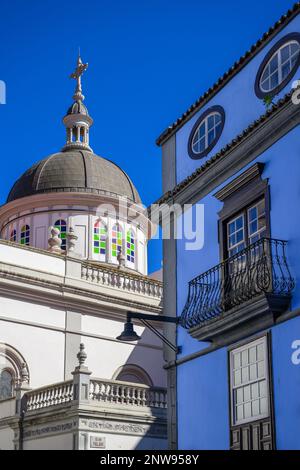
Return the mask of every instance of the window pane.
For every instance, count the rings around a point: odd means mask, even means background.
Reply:
[[[268,411],[268,405],[267,398],[262,398],[260,401],[260,413],[262,414],[266,414]]]
[[[259,386],[258,382],[255,383],[251,385],[251,390],[252,398],[255,399],[259,397]]]
[[[288,59],[289,61],[290,53],[290,49],[289,45],[287,46],[286,46],[282,49],[281,50],[281,63],[285,63]]]
[[[246,368],[242,368],[242,383],[245,383],[249,381],[249,367],[244,367]]]
[[[250,385],[245,387],[244,388],[244,402],[250,401],[251,399],[251,387]]]
[[[270,62],[268,70],[269,75],[270,75],[274,72],[277,71],[278,67],[278,56],[276,53],[276,55]]]
[[[257,366],[256,364],[252,364],[250,367],[250,380],[256,380],[257,378]]]
[[[214,129],[214,115],[212,115],[208,117],[207,121],[208,127],[208,131],[210,131],[213,127]]]
[[[239,370],[235,372],[234,375],[234,382],[235,386],[238,385],[242,384],[241,383],[241,371]]]
[[[263,361],[258,363],[258,378],[261,378],[265,376],[265,370],[264,363]]]
[[[261,413],[260,412],[259,400],[254,400],[252,403],[252,416],[257,416]]]
[[[236,395],[236,404],[238,405],[242,403],[243,403],[244,399],[243,401],[243,388],[239,388],[238,390],[237,388]]]

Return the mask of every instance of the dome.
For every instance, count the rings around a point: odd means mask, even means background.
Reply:
[[[134,202],[141,203],[139,195],[131,180],[123,170],[111,161],[98,156],[87,150],[69,150],[51,155],[35,164],[24,173],[16,182],[8,195],[7,202],[35,194],[55,192],[76,192],[115,195],[125,196]]]
[[[67,115],[77,114],[81,114],[87,116],[89,115],[86,106],[80,101],[76,101],[70,106],[67,112]]]

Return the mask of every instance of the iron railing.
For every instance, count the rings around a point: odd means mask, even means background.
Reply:
[[[192,328],[219,316],[248,300],[263,293],[268,293],[280,296],[290,296],[295,284],[290,272],[286,256],[286,241],[262,238],[237,254],[190,281],[188,299],[181,317],[181,325],[186,328]]]

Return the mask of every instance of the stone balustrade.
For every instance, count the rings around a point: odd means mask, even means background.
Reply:
[[[167,392],[165,388],[150,387],[140,384],[102,379],[95,379],[91,378],[89,385],[89,402],[94,405],[109,403],[124,406],[132,405],[138,407],[167,409]],[[73,391],[74,393],[73,381],[67,381],[30,391],[26,393],[27,402],[26,403],[26,411],[33,411],[68,403],[72,402],[74,398]]]
[[[167,393],[166,389],[146,386],[146,385],[131,383],[116,381],[110,381],[99,379],[91,379],[90,384],[90,400],[100,402],[124,405],[130,405],[142,407],[159,408],[167,409]]]
[[[99,285],[118,288],[127,292],[138,293],[156,298],[162,298],[163,290],[162,282],[149,278],[132,274],[128,272],[111,269],[104,267],[96,266],[82,263],[81,278],[84,280],[95,283]]]
[[[26,407],[27,411],[31,411],[49,407],[52,406],[70,402],[73,400],[73,381],[69,381],[63,382],[45,387],[44,387],[27,392],[27,402]]]

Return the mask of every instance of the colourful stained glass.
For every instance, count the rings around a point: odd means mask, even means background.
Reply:
[[[60,233],[59,232],[59,237],[62,241],[61,248],[62,250],[66,250],[67,238],[67,225],[65,220],[61,219],[60,219],[55,222],[54,226],[59,229]]]
[[[118,255],[122,249],[122,231],[119,225],[115,225],[112,229],[112,257],[117,257]]]
[[[94,224],[93,243],[93,250],[94,254],[106,255],[106,248],[107,230],[106,226],[101,223],[99,221]]]
[[[17,233],[15,229],[13,229],[10,234],[10,241],[12,242],[16,242],[17,240]]]
[[[21,228],[20,243],[23,245],[29,245],[30,241],[30,229],[29,225],[25,225]]]
[[[126,240],[126,257],[128,262],[134,263],[135,261],[135,241],[134,234],[132,230],[128,230]]]

